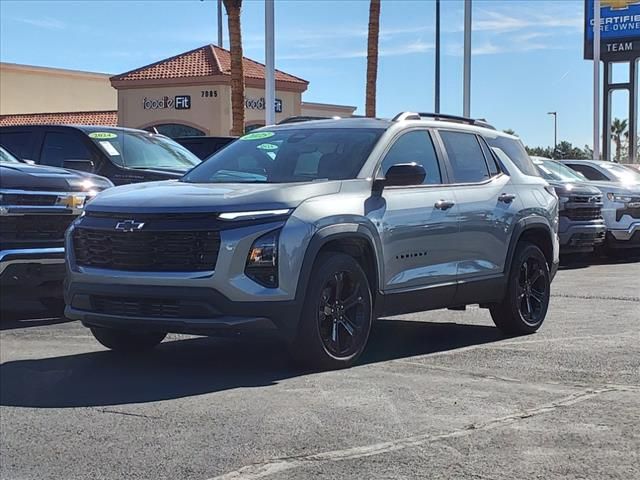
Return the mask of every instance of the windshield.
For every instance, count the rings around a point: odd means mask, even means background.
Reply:
[[[320,180],[341,180],[355,178],[384,129],[313,129],[305,128],[254,132],[244,136],[211,156],[204,162],[185,176],[182,181],[198,183],[272,183],[305,182]]]
[[[2,147],[0,145],[0,162],[7,163],[21,163],[18,159]]]
[[[101,148],[111,159],[115,164],[132,169],[161,169],[185,172],[201,162],[197,157],[184,147],[164,136],[145,132],[134,132],[122,130],[110,130],[102,132],[95,131],[88,134],[89,138]]]
[[[612,163],[610,164],[605,164],[602,166],[613,175],[619,182],[626,183],[640,183],[640,172],[637,172],[631,168],[618,164]]]
[[[543,178],[547,180],[565,182],[584,182],[585,178],[581,176],[566,166],[558,162],[550,160],[534,160],[534,163]]]

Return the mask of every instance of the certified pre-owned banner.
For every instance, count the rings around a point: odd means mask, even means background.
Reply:
[[[600,24],[601,34],[601,57],[605,60],[628,60],[640,56],[640,0],[601,0],[601,20]],[[585,59],[593,59],[594,9],[594,0],[585,0],[585,28],[584,37],[585,41],[584,52]]]

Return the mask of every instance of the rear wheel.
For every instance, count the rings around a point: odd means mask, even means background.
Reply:
[[[335,369],[349,367],[356,361],[366,346],[372,323],[372,295],[367,276],[356,260],[351,256],[340,253],[324,253],[319,256],[315,263],[307,291],[297,338],[292,346],[294,356],[310,367],[321,369]]]
[[[91,331],[94,337],[104,346],[112,350],[120,352],[136,352],[149,350],[160,344],[165,337],[167,333],[159,332],[137,332],[126,330],[97,327],[91,327]]]
[[[550,296],[550,277],[548,265],[543,253],[536,245],[524,241],[517,248],[509,276],[507,292],[502,302],[491,308],[491,315],[497,327],[508,334],[530,334],[538,330],[544,321],[548,308]]]

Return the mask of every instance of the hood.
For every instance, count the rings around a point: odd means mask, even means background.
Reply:
[[[609,193],[626,193],[636,195],[640,195],[640,184],[626,184],[614,182],[602,181],[588,181],[587,184],[595,187],[602,191],[604,194]]]
[[[0,163],[0,188],[11,189],[49,191],[61,191],[65,192],[72,191],[103,190],[114,185],[107,178],[84,172],[60,168],[22,163]]]
[[[555,181],[548,181],[549,184],[555,188],[557,194],[570,195],[598,195],[602,193],[596,186],[588,184],[587,182],[571,182],[571,183]]]
[[[214,183],[202,184],[170,180],[126,185],[110,189],[104,192],[87,206],[87,211],[95,211],[127,213],[182,213],[186,211],[195,212],[229,212],[295,208],[309,198],[336,193],[340,190],[341,181],[328,181],[312,183],[268,184],[243,183]]]

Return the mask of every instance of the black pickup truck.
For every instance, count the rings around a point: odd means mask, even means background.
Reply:
[[[62,283],[65,274],[64,263],[64,235],[68,226],[83,210],[84,205],[100,191],[113,185],[108,179],[92,174],[57,168],[32,165],[22,162],[0,145],[0,305],[1,309],[10,308],[12,302],[23,297],[40,299],[45,306],[58,312],[62,307]]]
[[[116,185],[180,178],[188,170],[200,163],[200,159],[190,151],[164,135],[128,128],[79,125],[25,125],[19,126],[0,127],[0,143],[20,158],[37,164],[83,171],[97,174],[108,178]]]

